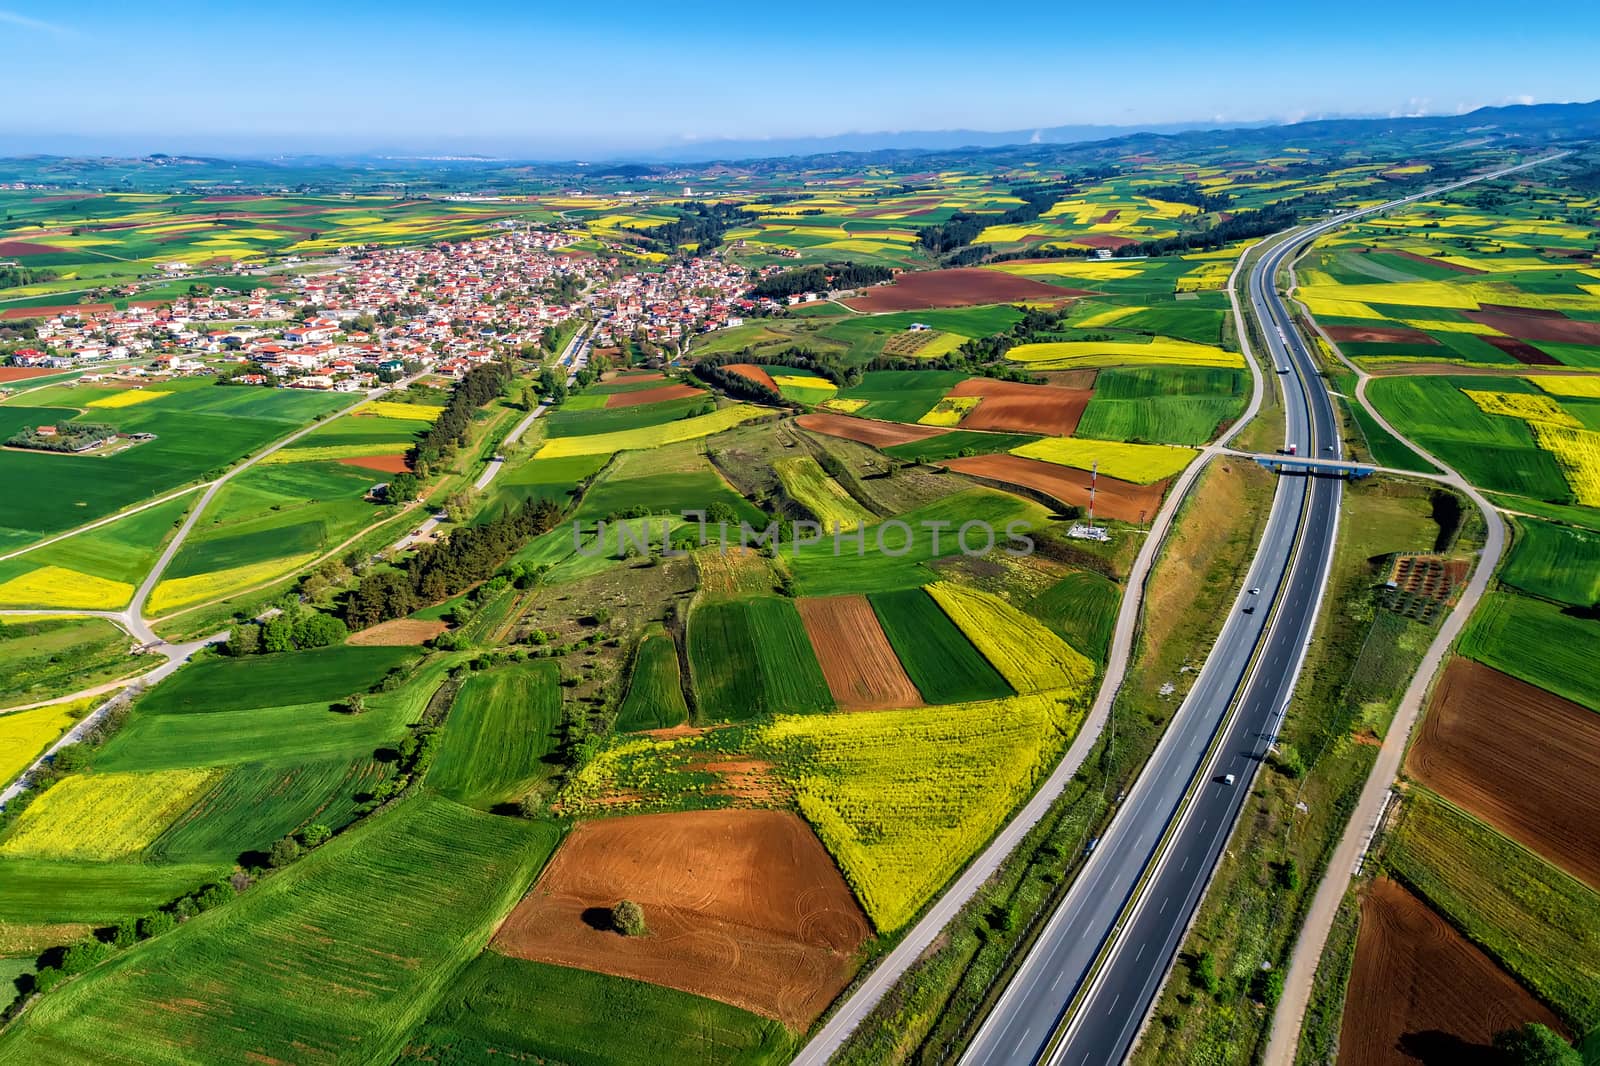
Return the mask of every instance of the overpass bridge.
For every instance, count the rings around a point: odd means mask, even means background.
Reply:
[[[1229,452],[1244,458],[1249,458],[1275,473],[1303,474],[1317,476],[1337,476],[1352,480],[1362,479],[1378,471],[1378,467],[1372,464],[1334,458],[1323,458],[1276,453]]]

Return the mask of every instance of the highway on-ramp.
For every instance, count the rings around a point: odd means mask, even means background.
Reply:
[[[1289,474],[1279,479],[1272,510],[1248,578],[1192,690],[1102,840],[968,1047],[964,1063],[1114,1064],[1126,1058],[1171,966],[1249,792],[1256,770],[1273,743],[1312,633],[1333,553],[1343,481],[1336,477]],[[1248,301],[1285,395],[1286,443],[1300,456],[1338,459],[1339,435],[1332,402],[1273,282],[1278,269],[1300,244],[1357,217],[1443,192],[1439,189],[1306,226],[1272,245],[1249,270]]]

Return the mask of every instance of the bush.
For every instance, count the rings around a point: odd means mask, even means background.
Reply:
[[[230,901],[235,895],[234,889],[228,884],[224,882],[214,882],[205,886],[194,894],[195,903],[202,912]]]
[[[140,918],[137,924],[137,931],[140,939],[148,939],[166,932],[172,929],[176,923],[173,915],[165,911],[157,911]]]
[[[93,939],[89,939],[67,948],[62,957],[59,968],[63,975],[73,975],[81,973],[109,957],[117,950],[112,944]]]
[[[300,857],[302,850],[298,841],[292,836],[286,836],[273,844],[269,852],[269,864],[274,868],[282,868],[292,863]]]
[[[138,941],[139,937],[137,920],[130,918],[124,918],[113,927],[110,938],[110,943],[117,948],[125,948],[131,946]]]
[[[642,908],[637,902],[624,899],[613,908],[612,918],[614,927],[624,936],[635,937],[647,935],[647,929]]]
[[[545,809],[544,797],[536,792],[530,792],[518,801],[518,812],[523,818],[534,819],[540,817]]]
[[[1503,1062],[1510,1066],[1583,1066],[1583,1056],[1556,1033],[1542,1024],[1528,1023],[1518,1028],[1499,1032],[1494,1039],[1494,1046]]]
[[[312,823],[300,832],[300,840],[305,848],[314,848],[322,844],[332,836],[332,830],[327,826],[320,823]]]

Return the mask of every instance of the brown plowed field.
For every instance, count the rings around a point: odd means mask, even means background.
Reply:
[[[950,459],[943,464],[960,472],[1042,492],[1063,503],[1088,507],[1090,472],[1007,454]],[[1095,500],[1096,516],[1132,522],[1148,520],[1158,508],[1168,481],[1139,485],[1100,475]]]
[[[408,471],[410,467],[404,454],[388,454],[356,457],[349,457],[338,460],[338,463],[386,473],[399,473]]]
[[[1336,326],[1324,327],[1328,335],[1338,343],[1384,343],[1438,345],[1437,339],[1422,331],[1409,328],[1397,327]]]
[[[1083,412],[1093,395],[1093,389],[1072,389],[1003,381],[980,377],[968,379],[958,384],[948,395],[984,397],[982,402],[960,422],[960,428],[1031,433],[1052,436],[1070,436],[1076,429]]]
[[[32,242],[22,241],[0,241],[0,257],[8,257],[21,258],[35,255],[62,254],[69,253],[71,249]]]
[[[877,710],[918,706],[923,703],[920,693],[912,683],[884,633],[870,602],[862,595],[842,595],[833,597],[800,599],[795,601],[833,697],[847,710]]]
[[[609,394],[606,398],[605,405],[606,409],[651,404],[705,395],[703,390],[681,383],[672,383],[661,387]]]
[[[1556,366],[1563,365],[1555,357],[1515,337],[1495,336],[1481,336],[1482,340],[1526,365],[1533,366]]]
[[[1066,238],[1067,243],[1082,246],[1116,249],[1128,245],[1140,243],[1136,238],[1111,234],[1099,233],[1101,234],[1079,234]]]
[[[1419,736],[1407,756],[1407,771],[1430,788],[1600,890],[1600,732],[1600,714],[1470,660],[1458,658],[1451,662],[1435,689]]]
[[[804,429],[881,448],[927,439],[942,434],[945,430],[833,414],[811,413],[797,417],[796,423]]]
[[[870,934],[868,923],[832,861],[808,826],[793,813],[767,810],[719,810],[606,818],[580,824],[567,838],[536,883],[499,929],[490,946],[502,954],[641,980],[722,1001],[780,1021],[802,1032],[831,1002],[859,967],[855,952]],[[641,904],[650,935],[628,939],[609,928],[609,909],[624,898]]]
[[[1600,323],[1569,319],[1557,311],[1521,308],[1501,308],[1483,304],[1482,310],[1461,312],[1470,320],[1490,327],[1508,336],[1528,341],[1595,345],[1600,344]]]
[[[864,312],[889,312],[1000,303],[1028,300],[1048,300],[1087,295],[1085,291],[1062,288],[1000,271],[977,268],[957,268],[953,269],[903,272],[891,283],[870,288],[860,296],[843,301],[849,308]]]
[[[777,385],[767,371],[754,364],[726,364],[723,369],[730,371],[771,389],[777,391]]]
[[[1487,1051],[1495,1033],[1528,1022],[1540,1022],[1561,1033],[1565,1030],[1555,1016],[1421,901],[1391,879],[1378,878],[1363,897],[1357,949],[1347,994],[1339,1046],[1339,1066],[1389,1066],[1414,1063],[1483,1063],[1496,1061]]]
[[[43,306],[33,306],[22,308],[10,308],[0,311],[0,319],[11,320],[30,318],[50,318],[59,315],[79,316],[99,314],[113,310],[113,306],[108,303],[94,303],[92,304],[78,304]]]
[[[382,623],[351,635],[346,642],[353,645],[374,646],[417,646],[444,632],[448,627],[445,622],[405,618]]]
[[[62,373],[60,369],[40,367],[0,367],[0,383],[6,383],[38,377]]]

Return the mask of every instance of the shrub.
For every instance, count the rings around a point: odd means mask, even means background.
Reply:
[[[612,919],[615,927],[622,935],[632,937],[644,936],[648,933],[642,908],[637,902],[624,899],[613,908]]]
[[[300,844],[291,836],[286,836],[273,844],[269,852],[269,864],[274,868],[282,868],[292,863],[300,857],[302,850]]]
[[[332,836],[332,830],[327,826],[320,823],[312,823],[304,828],[300,834],[300,840],[305,848],[314,848],[322,844]]]
[[[172,914],[165,911],[156,911],[139,919],[137,925],[138,936],[142,939],[148,939],[166,932],[172,929],[176,923]]]

